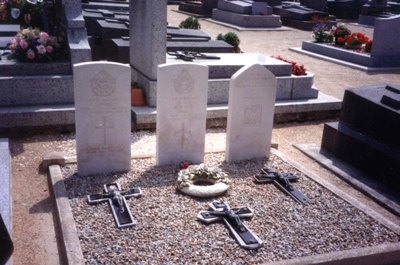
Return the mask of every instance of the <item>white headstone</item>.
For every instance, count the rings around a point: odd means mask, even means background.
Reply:
[[[226,162],[238,161],[255,158],[261,158],[269,155],[273,125],[274,109],[277,85],[276,77],[270,71],[260,64],[253,64],[242,68],[232,76],[230,83],[227,124],[226,157]]]
[[[157,139],[157,165],[178,163],[184,160],[188,160],[196,164],[204,161],[207,105],[208,73],[208,67],[191,63],[182,63],[178,64],[166,64],[158,66],[157,99],[157,127],[156,131]]]
[[[130,67],[119,63],[103,62],[89,62],[74,65],[74,86],[75,108],[76,142],[78,169],[78,175],[88,175],[102,173],[129,171],[131,154],[130,147],[131,127],[130,92]]]

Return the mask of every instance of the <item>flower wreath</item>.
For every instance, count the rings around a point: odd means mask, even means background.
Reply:
[[[191,196],[198,197],[213,197],[221,194],[225,192],[229,187],[229,183],[230,181],[226,173],[222,172],[219,168],[206,168],[203,163],[199,165],[190,165],[188,168],[180,170],[178,174],[177,185],[178,189],[184,193]],[[199,182],[207,182],[213,185],[200,186],[195,184]]]

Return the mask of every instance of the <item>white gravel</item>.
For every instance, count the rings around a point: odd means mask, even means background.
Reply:
[[[250,220],[244,220],[245,224],[257,234],[264,242],[264,246],[256,252],[242,249],[229,234],[228,229],[221,223],[206,225],[195,219],[199,210],[206,210],[213,199],[197,199],[189,197],[176,190],[175,182],[179,166],[155,166],[155,158],[133,160],[130,173],[124,174],[81,178],[76,175],[76,165],[69,165],[63,168],[63,172],[84,256],[87,264],[256,264],[285,259],[377,245],[387,242],[398,242],[400,237],[354,207],[311,180],[273,154],[269,160],[253,160],[229,164],[224,161],[224,153],[210,153],[205,156],[205,166],[219,166],[229,175],[232,181],[230,189],[218,198],[228,202],[232,207],[241,206],[249,206],[255,210],[255,216]],[[142,188],[143,197],[128,199],[132,213],[139,223],[135,227],[120,229],[116,227],[108,204],[88,205],[85,195],[102,192],[103,184],[115,181],[119,182],[123,189],[138,186]],[[297,203],[272,184],[255,184],[252,177],[265,165],[275,170],[296,173],[302,177],[295,185],[311,200],[308,205]],[[144,154],[155,153],[154,133],[141,132],[133,134],[132,150],[139,150]],[[209,150],[220,150],[224,148],[225,135],[223,130],[215,130],[207,134]]]

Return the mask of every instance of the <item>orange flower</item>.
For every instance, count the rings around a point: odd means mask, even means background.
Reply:
[[[339,43],[343,43],[345,41],[343,37],[338,37],[337,42]]]

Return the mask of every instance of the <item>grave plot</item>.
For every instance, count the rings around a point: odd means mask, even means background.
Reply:
[[[269,6],[266,0],[262,1],[243,1],[239,0],[235,1],[219,0],[216,8],[212,9],[212,19],[215,21],[219,21],[245,28],[280,28],[282,24],[280,17],[277,15],[272,14],[273,10],[271,6]]]
[[[400,15],[399,15],[388,18],[380,18],[376,19],[372,39],[366,44],[370,45],[369,49],[361,49],[361,46],[359,47],[344,48],[344,46],[333,45],[332,43],[328,43],[312,41],[302,41],[302,48],[290,48],[290,50],[295,51],[319,58],[367,71],[377,71],[399,69],[400,65],[400,53],[398,47],[400,32],[398,25],[400,21]]]
[[[125,263],[180,264],[191,263],[218,264],[224,262],[231,264],[265,264],[276,261],[306,264],[354,258],[362,264],[380,264],[379,253],[386,252],[387,260],[395,261],[396,257],[389,254],[399,250],[399,228],[389,228],[315,182],[286,162],[273,152],[269,160],[260,159],[228,164],[224,160],[224,153],[211,153],[206,155],[204,163],[208,166],[217,166],[227,173],[231,180],[230,189],[217,199],[226,202],[233,208],[245,206],[250,208],[255,212],[251,220],[242,217],[241,221],[264,243],[257,251],[250,251],[240,247],[235,238],[231,236],[223,223],[205,224],[196,218],[199,212],[206,211],[215,198],[195,199],[177,191],[176,184],[178,165],[157,166],[154,157],[133,160],[130,173],[122,174],[97,175],[84,178],[78,176],[76,164],[68,164],[62,168],[62,172],[75,222],[85,264]],[[107,204],[89,205],[86,196],[89,194],[102,193],[103,184],[116,182],[126,189],[140,186],[143,193],[142,198],[128,200],[129,207],[137,222],[136,226],[123,229],[117,228],[110,213],[110,208]],[[299,203],[272,184],[255,184],[253,177],[266,167],[278,172],[290,172],[300,177],[298,181],[291,184],[308,197],[308,204]]]

